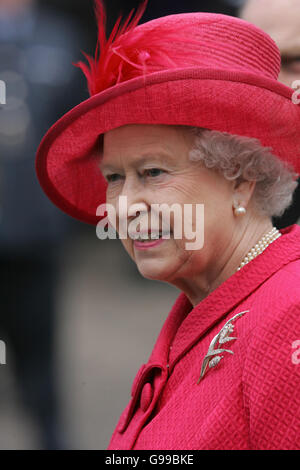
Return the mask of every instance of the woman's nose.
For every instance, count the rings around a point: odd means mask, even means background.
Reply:
[[[145,203],[145,189],[143,185],[135,175],[131,175],[126,177],[123,185],[121,193],[119,195],[119,199],[121,198],[127,205],[128,210],[136,204]],[[133,212],[134,206],[133,209],[129,212]],[[129,214],[132,215],[134,214]]]
[[[147,217],[149,210],[149,205],[145,199],[145,191],[143,187],[138,182],[131,180],[132,181],[126,180],[123,186],[122,191],[119,195],[117,207],[117,217],[120,223],[128,223],[133,220],[137,217],[141,215],[141,218]]]

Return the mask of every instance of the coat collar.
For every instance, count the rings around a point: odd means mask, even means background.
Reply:
[[[178,297],[165,322],[147,364],[160,363],[164,368],[169,361],[169,369],[172,370],[179,359],[211,328],[239,304],[260,285],[285,265],[300,258],[300,227],[295,224],[280,230],[282,236],[276,240],[260,255],[235,273],[212,292],[194,308],[185,294],[181,293]],[[169,348],[173,341],[172,350],[168,358]]]

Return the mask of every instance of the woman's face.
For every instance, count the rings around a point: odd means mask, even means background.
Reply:
[[[174,223],[178,223],[171,211],[170,226],[170,237],[155,243],[142,245],[129,237],[121,240],[126,250],[135,262],[141,274],[146,278],[164,281],[179,286],[190,277],[195,277],[205,271],[214,277],[214,270],[221,264],[232,235],[233,216],[232,211],[232,193],[233,183],[228,181],[222,176],[206,168],[199,162],[190,161],[188,154],[192,147],[193,137],[185,130],[174,126],[160,125],[127,125],[105,133],[104,139],[104,149],[100,167],[108,183],[106,202],[114,206],[117,216],[117,231],[119,226],[119,217],[118,204],[120,196],[126,196],[128,209],[132,204],[143,203],[148,210],[144,214],[148,221],[149,230],[151,229],[150,212],[152,204],[167,204],[170,208],[175,202],[181,206],[183,215],[185,204],[193,205],[194,219],[196,214],[195,204],[204,204],[204,221],[193,220],[192,227],[194,231],[204,230],[204,243],[201,249],[186,249],[186,244],[194,241],[185,237],[184,227],[182,226],[183,237],[179,239],[174,236]],[[127,216],[128,225],[140,214]],[[162,215],[159,219],[161,229]]]

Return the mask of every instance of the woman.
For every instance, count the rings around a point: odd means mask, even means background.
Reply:
[[[91,97],[72,110],[50,129],[38,149],[37,170],[42,187],[55,204],[72,216],[89,223],[104,222],[104,213],[96,209],[104,203],[115,210],[117,232],[124,223],[148,222],[148,228],[141,230],[140,238],[161,238],[157,240],[135,240],[137,232],[120,240],[144,277],[174,284],[182,291],[167,318],[147,364],[142,365],[133,382],[130,402],[122,414],[110,442],[109,449],[300,449],[299,379],[300,299],[300,229],[296,224],[279,231],[272,225],[271,216],[282,214],[291,202],[299,168],[300,109],[292,102],[293,91],[277,81],[280,65],[280,55],[275,43],[262,31],[241,20],[221,15],[198,13],[168,16],[137,26],[145,5],[118,30],[118,22],[108,42],[104,38],[105,17],[101,2],[96,2],[100,44],[95,59],[89,58],[89,67],[79,62],[87,77]],[[164,203],[169,209],[175,202],[183,211],[188,207],[203,207],[199,220],[191,215],[185,220],[171,213],[169,231],[164,229],[165,214],[156,209]],[[203,232],[203,243],[194,249],[186,244],[191,241],[183,229],[181,237],[175,237],[176,229],[186,223],[194,231]],[[129,209],[124,215],[119,203],[124,196]],[[153,219],[160,224],[153,230]]]

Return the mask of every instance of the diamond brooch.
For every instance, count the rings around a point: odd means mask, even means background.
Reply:
[[[219,354],[226,352],[231,354],[235,354],[231,350],[220,347],[223,344],[238,338],[229,335],[234,331],[234,327],[233,322],[250,310],[246,310],[239,313],[234,316],[234,317],[227,321],[220,331],[213,339],[210,344],[208,351],[202,363],[201,369],[200,376],[197,383],[198,384],[204,376],[207,370],[207,366],[211,368],[215,367],[221,360],[224,356]]]

